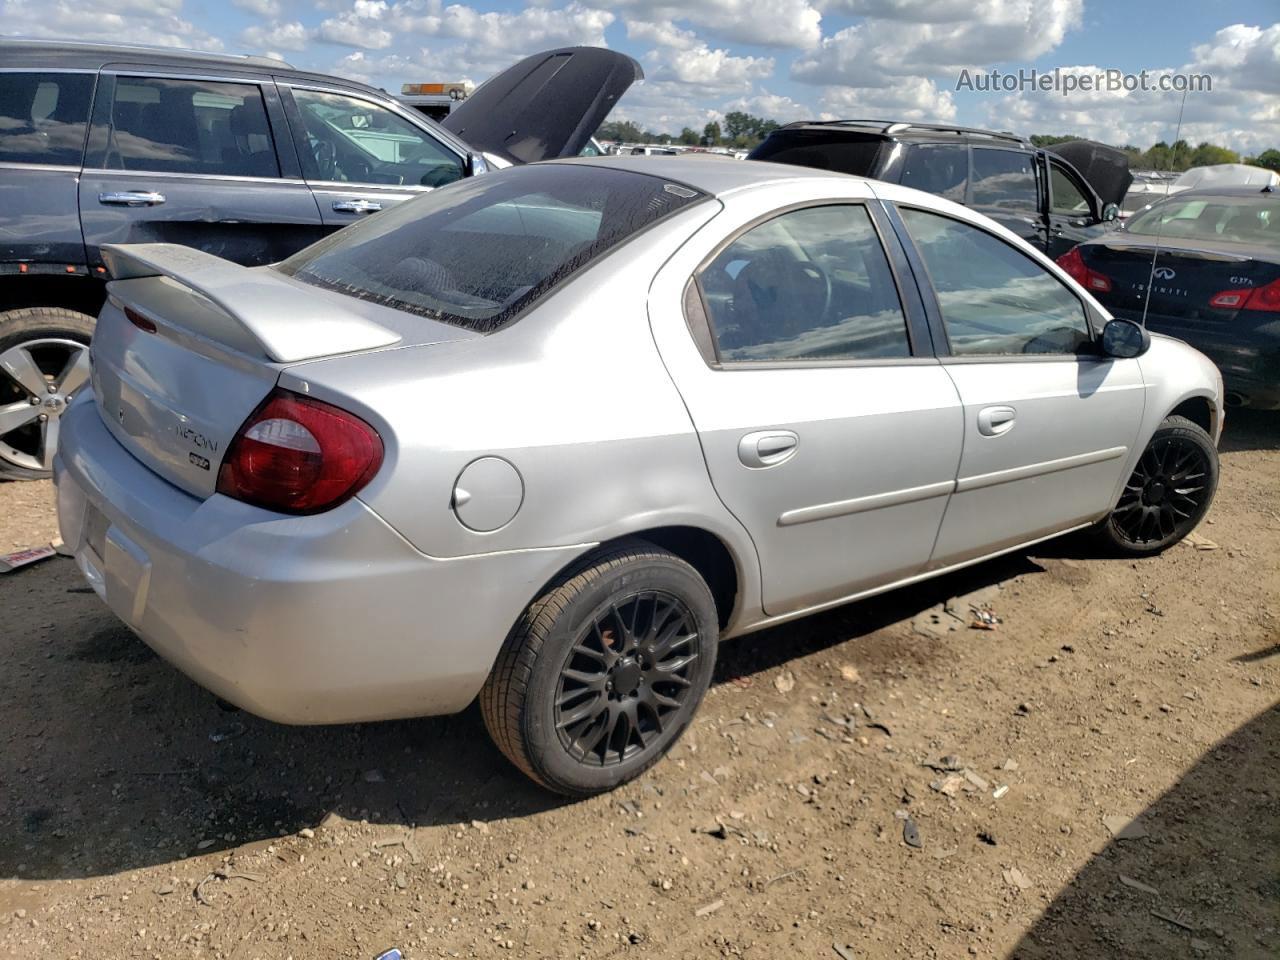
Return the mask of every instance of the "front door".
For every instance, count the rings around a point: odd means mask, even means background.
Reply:
[[[465,176],[465,158],[417,124],[374,101],[343,92],[294,86],[284,88],[284,96],[305,177],[311,187],[325,225],[332,230],[357,221],[380,210]]]
[[[969,206],[994,220],[1043,252],[1048,248],[1047,225],[1042,204],[1036,156],[1028,150],[998,147],[974,146],[971,150],[972,168]]]
[[[1082,242],[1100,234],[1103,230],[1102,224],[1089,199],[1089,193],[1075,174],[1057,161],[1047,157],[1049,196],[1049,224],[1048,255],[1056,259]]]
[[[901,216],[927,271],[950,350],[943,366],[954,382],[963,404],[964,444],[956,484],[930,565],[936,569],[1037,539],[1101,518],[1116,501],[1131,447],[1136,441],[1144,407],[1145,387],[1138,361],[1104,357],[1097,351],[1085,303],[1047,267],[981,227],[927,211],[901,207]]]
[[[714,489],[754,540],[762,567],[764,611],[777,615],[837,600],[915,574],[927,563],[960,457],[961,419],[956,390],[929,347],[917,298],[905,302],[871,210],[863,203],[845,202],[803,207],[771,216],[743,231],[699,270],[684,299],[690,326],[659,342],[697,429]],[[691,350],[690,329],[704,346],[701,357]]]
[[[268,119],[277,94],[271,81],[191,79],[181,77],[121,73],[102,74],[89,146],[79,189],[80,214],[91,265],[100,265],[99,247],[105,243],[169,242],[190,246],[245,265],[261,265],[285,258],[322,235],[317,206],[305,183],[280,165],[292,150],[277,151],[277,144],[288,137],[281,112]]]

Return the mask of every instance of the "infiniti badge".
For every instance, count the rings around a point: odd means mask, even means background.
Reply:
[[[1158,267],[1154,269],[1153,274],[1154,278],[1162,280],[1171,280],[1175,278],[1176,274],[1172,268],[1166,267]]]

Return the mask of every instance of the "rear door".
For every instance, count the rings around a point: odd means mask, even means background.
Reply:
[[[101,76],[79,195],[82,226],[91,264],[101,264],[99,249],[103,243],[171,242],[193,247],[245,265],[261,265],[282,259],[323,235],[315,200],[300,176],[273,81],[228,75],[199,77],[148,71],[129,65],[105,69]]]
[[[1115,502],[1144,409],[1145,388],[1138,360],[1105,357],[1095,348],[1095,332],[1084,302],[1046,266],[1007,241],[975,225],[933,212],[901,205],[897,209],[928,279],[938,338],[948,345],[944,368],[954,382],[963,405],[964,443],[956,485],[929,565],[937,569],[1051,535],[1100,518]]]
[[[312,191],[326,229],[333,230],[432,189],[455,181],[467,175],[467,157],[415,117],[350,90],[282,84],[281,89],[304,176]]]
[[[0,272],[62,272],[69,266],[84,274],[85,255],[77,208],[77,187],[95,77],[94,71],[0,70]]]
[[[686,323],[653,317],[659,344],[698,432],[713,485],[721,499],[749,532],[760,557],[764,611],[775,616],[833,601],[917,574],[927,562],[959,462],[962,425],[956,390],[932,353],[916,293],[906,283],[897,247],[884,248],[878,203],[850,200],[764,213],[747,208],[733,215],[742,226],[713,250],[690,282],[687,265],[678,262],[668,269],[684,277]],[[679,310],[679,285],[659,279],[651,312]]]
[[[1047,234],[1048,230],[1042,207],[1039,165],[1035,154],[1026,150],[974,145],[971,149],[972,168],[969,206],[990,217],[1043,252],[1048,248]]]
[[[1094,201],[1090,199],[1091,192],[1074,172],[1064,164],[1045,154],[1044,161],[1048,167],[1048,219],[1049,225],[1047,254],[1055,259],[1080,243],[1102,233],[1102,225],[1098,211],[1094,211]]]

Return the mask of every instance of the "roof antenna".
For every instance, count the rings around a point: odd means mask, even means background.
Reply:
[[[1141,324],[1146,327],[1152,285],[1154,281],[1154,275],[1159,254],[1163,224],[1163,220],[1157,220],[1157,229],[1155,247],[1153,251],[1145,293]],[[1170,155],[1170,171],[1172,174],[1177,145],[1180,141],[1180,133],[1188,90],[1184,87],[1175,133],[1175,140]],[[1166,184],[1164,199],[1168,198],[1172,182],[1172,177]]]

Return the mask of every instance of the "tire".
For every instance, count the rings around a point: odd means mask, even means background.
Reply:
[[[484,723],[495,744],[513,764],[546,789],[577,798],[608,791],[642,774],[668,751],[689,724],[711,681],[718,641],[718,617],[711,592],[696,570],[678,557],[646,541],[629,540],[584,561],[530,604],[507,638],[479,697]]]
[[[1159,553],[1181,540],[1201,521],[1212,503],[1219,477],[1219,462],[1216,448],[1204,429],[1183,416],[1169,416],[1157,428],[1112,512],[1096,529],[1096,536],[1110,553],[1126,556],[1151,556]]]
[[[19,379],[0,365],[0,479],[35,480],[50,477],[51,450],[56,450],[57,420],[66,407],[66,399],[82,387],[87,379],[87,366],[74,371],[74,380],[66,378],[79,351],[87,348],[94,328],[93,317],[66,308],[35,307],[0,312],[0,358],[22,365],[29,375]],[[5,413],[22,415],[22,403],[30,403],[33,418],[7,429],[3,419]],[[59,388],[64,382],[69,389],[49,391],[48,386]],[[37,377],[46,384],[41,390]]]

